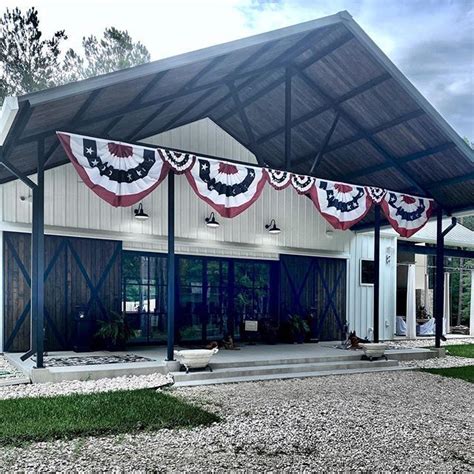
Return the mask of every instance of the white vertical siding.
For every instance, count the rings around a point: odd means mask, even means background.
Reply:
[[[371,236],[335,231],[329,236],[326,232],[329,226],[316,210],[310,200],[297,194],[290,188],[277,192],[267,185],[258,201],[234,220],[217,217],[222,225],[217,229],[208,229],[203,221],[212,209],[196,196],[183,175],[176,178],[176,249],[178,253],[186,253],[247,258],[276,259],[283,253],[294,253],[348,258],[348,318],[351,328],[364,337],[372,323],[372,288],[359,286],[359,264],[361,258],[372,258],[373,244]],[[143,201],[144,210],[151,216],[147,221],[137,221],[133,216],[133,208],[113,208],[99,198],[85,186],[71,165],[65,165],[45,172],[45,224],[47,233],[122,240],[126,249],[166,251],[167,215],[167,181],[163,183]],[[255,157],[210,120],[206,119],[150,138],[146,142],[255,163]],[[30,231],[32,205],[30,199],[20,200],[21,196],[28,197],[31,193],[23,183],[17,180],[0,186],[0,229]],[[393,334],[393,321],[395,314],[395,259],[388,267],[382,257],[381,337],[388,338]],[[282,231],[280,235],[270,235],[263,226],[274,217]],[[384,238],[382,242],[382,256],[387,246],[396,247],[396,238]]]
[[[348,279],[348,319],[351,330],[355,330],[358,335],[362,337],[368,336],[369,328],[373,328],[373,286],[360,285],[360,259],[373,259],[373,234],[359,234],[351,240]],[[380,311],[379,326],[381,339],[393,339],[396,309],[396,237],[382,236],[381,241],[380,302]],[[386,255],[390,253],[389,248],[393,248],[390,262],[386,263]]]

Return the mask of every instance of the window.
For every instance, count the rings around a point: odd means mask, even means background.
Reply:
[[[175,319],[176,341],[186,343],[220,340],[230,334],[236,339],[240,338],[245,319],[258,320],[269,317],[271,301],[270,292],[271,267],[275,263],[226,258],[191,256],[179,255],[177,259],[176,290],[176,310]],[[135,332],[135,336],[131,342],[140,343],[166,342],[167,310],[167,255],[124,251],[122,261],[123,291],[123,304],[130,325]]]
[[[129,324],[134,331],[134,336],[131,342],[155,342],[166,341],[167,268],[165,256],[149,254],[140,254],[133,252],[124,252],[122,259],[123,304]]]
[[[360,285],[374,285],[375,279],[375,265],[373,260],[367,260],[361,259],[360,264]]]

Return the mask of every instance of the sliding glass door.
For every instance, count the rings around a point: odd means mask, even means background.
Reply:
[[[177,256],[176,298],[176,312],[175,333],[177,343],[199,343],[221,340],[230,335],[237,341],[244,336],[244,322],[248,320],[277,319],[277,298],[272,298],[272,294],[277,295],[277,290],[272,282],[278,281],[273,276],[277,263],[273,262],[197,256]],[[129,323],[134,331],[134,337],[131,342],[144,344],[166,342],[167,267],[166,255],[125,251],[123,255],[123,283],[124,307]]]

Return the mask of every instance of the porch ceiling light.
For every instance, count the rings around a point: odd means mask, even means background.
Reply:
[[[217,228],[220,226],[219,222],[215,219],[215,215],[212,211],[208,218],[207,216],[205,219],[205,222],[208,227],[213,228]]]
[[[149,217],[149,215],[144,212],[142,203],[140,203],[137,209],[134,209],[135,218],[139,220],[147,220]]]
[[[265,229],[267,229],[270,234],[279,234],[281,231],[281,229],[276,226],[276,224],[275,219],[272,219],[269,224],[265,225]]]

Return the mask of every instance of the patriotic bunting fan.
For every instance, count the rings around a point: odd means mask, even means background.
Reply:
[[[364,218],[370,209],[372,203],[369,195],[363,186],[358,186],[324,180],[316,179],[316,182],[310,193],[311,198],[322,215],[335,229],[346,230]]]
[[[176,173],[180,174],[184,173],[193,166],[194,162],[196,158],[193,154],[177,152],[172,150],[167,150],[159,148],[158,152],[163,160],[163,161],[167,162]]]
[[[270,184],[273,188],[277,190],[281,190],[287,187],[290,183],[291,177],[291,173],[285,171],[281,171],[269,169],[266,170],[268,176],[268,180]]]
[[[56,133],[67,155],[83,181],[100,197],[115,207],[131,206],[140,201],[157,187],[167,175],[170,169],[179,174],[184,174],[197,195],[215,209],[221,216],[231,218],[240,214],[258,199],[267,180],[278,191],[291,185],[299,194],[308,196],[326,220],[336,229],[346,230],[364,218],[373,204],[381,206],[392,227],[403,237],[409,237],[423,227],[429,219],[434,209],[434,200],[402,194],[371,186],[367,187],[319,179],[309,176],[293,174],[289,172],[255,167],[199,157],[195,155],[162,148],[150,148],[61,132]]]
[[[235,217],[245,210],[258,199],[263,189],[266,180],[266,176],[263,169],[205,159],[198,158],[189,172],[185,173],[187,178],[194,191],[223,217]]]
[[[381,204],[383,210],[385,215],[394,229],[403,237],[409,237],[422,228],[428,221],[434,209],[434,201],[430,199],[418,197],[387,191]]]
[[[316,179],[309,176],[301,175],[292,175],[291,180],[292,185],[299,194],[306,194],[312,187]]]
[[[386,190],[382,188],[374,187],[367,187],[365,188],[371,199],[375,204],[380,204],[382,200],[386,193]]]
[[[157,150],[118,142],[113,142],[66,133],[58,132],[58,137],[64,148],[67,155],[85,184],[90,188],[100,197],[115,207],[126,207],[137,203],[154,190],[166,176],[169,168],[158,155]]]

